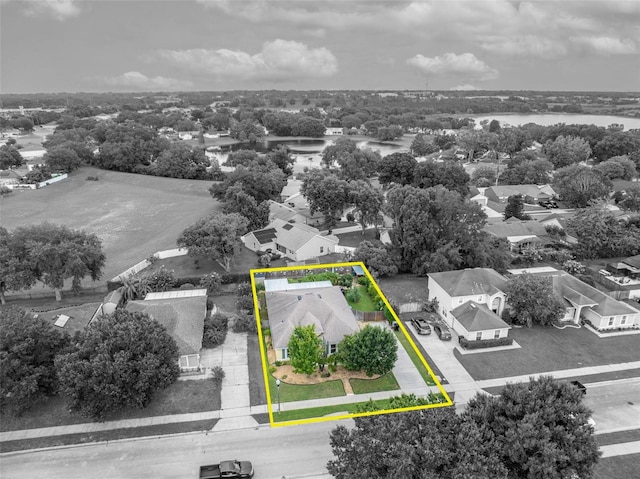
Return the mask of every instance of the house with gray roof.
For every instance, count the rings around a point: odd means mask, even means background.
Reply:
[[[578,324],[581,318],[588,320],[596,329],[601,330],[624,328],[631,328],[640,326],[640,311],[625,302],[617,300],[567,273],[551,276],[555,295],[565,304],[566,313],[562,320]]]
[[[474,268],[462,270],[433,273],[428,274],[428,300],[438,299],[439,313],[446,323],[454,329],[458,335],[471,341],[486,339],[496,339],[508,336],[509,325],[502,320],[500,316],[504,309],[506,301],[504,290],[507,282],[506,278],[490,268]]]
[[[269,249],[280,253],[293,261],[300,261],[326,255],[334,252],[340,240],[334,235],[322,235],[318,229],[304,224],[292,223],[279,219],[275,219],[264,229],[250,232],[241,238],[244,245],[252,251],[265,251]]]
[[[359,331],[358,323],[340,288],[335,286],[298,289],[283,289],[266,291],[265,295],[273,348],[276,352],[276,360],[288,360],[288,344],[295,327],[313,325],[317,334],[322,340],[328,354],[336,353],[339,342],[346,336]]]
[[[164,326],[169,334],[177,343],[179,355],[178,361],[182,372],[196,371],[200,370],[200,352],[202,348],[202,341],[207,298],[205,289],[200,289],[190,295],[181,295],[176,293],[188,293],[186,291],[155,293],[151,296],[147,295],[146,299],[128,301],[125,310],[144,313]]]
[[[556,197],[556,193],[550,185],[541,185],[525,184],[523,185],[506,185],[492,186],[485,189],[484,194],[490,201],[501,203],[507,202],[509,196],[522,195],[525,203],[532,204],[536,204],[540,201],[550,200]]]
[[[545,229],[545,225],[536,220],[520,220],[516,218],[509,218],[507,221],[488,223],[482,229],[494,237],[506,239],[509,243],[511,251],[520,252],[526,248],[534,246],[545,246],[553,243],[553,241]]]

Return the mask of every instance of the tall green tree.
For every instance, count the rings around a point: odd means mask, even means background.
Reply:
[[[390,251],[382,242],[378,241],[373,242],[369,241],[362,241],[357,248],[354,254],[353,261],[362,261],[370,272],[375,276],[386,276],[398,273],[398,266]]]
[[[463,422],[473,422],[481,432],[490,432],[491,443],[501,463],[509,472],[508,477],[550,479],[560,477],[591,477],[599,458],[598,446],[593,435],[593,429],[587,422],[591,412],[582,402],[582,393],[569,383],[558,381],[548,375],[527,382],[507,384],[499,396],[495,397],[479,394],[469,402],[462,418]]]
[[[322,352],[322,341],[315,330],[314,324],[306,326],[299,326],[295,327],[290,337],[287,348],[291,364],[295,372],[309,375],[315,372],[318,366]]]
[[[49,151],[43,156],[43,160],[45,163],[51,170],[65,173],[69,173],[78,168],[82,165],[82,161],[78,156],[74,150],[68,148],[58,147]]]
[[[572,165],[555,171],[553,180],[554,188],[560,198],[571,207],[580,208],[586,208],[592,201],[607,198],[612,189],[612,185],[609,179],[603,176],[598,172],[591,169],[585,166],[577,165]]]
[[[91,323],[81,334],[72,352],[58,356],[54,362],[59,374],[61,392],[69,399],[69,408],[87,417],[103,420],[111,413],[127,408],[146,408],[157,392],[177,381],[179,373],[177,345],[164,326],[142,313],[132,313],[125,310],[118,310],[111,315],[101,317]]]
[[[193,148],[187,144],[183,143],[172,143],[170,147],[159,154],[155,166],[155,174],[159,176],[189,179],[207,179],[207,168],[209,162],[202,148]]]
[[[328,172],[319,170],[310,170],[303,179],[303,183],[300,189],[301,194],[307,199],[312,214],[319,211],[323,214],[326,225],[333,225],[340,216],[349,202],[350,188],[349,183]]]
[[[512,217],[522,220],[530,220],[531,216],[524,213],[524,200],[523,195],[519,194],[517,195],[513,195],[508,197],[504,212],[504,219],[506,220]]]
[[[230,186],[227,190],[224,199],[223,212],[224,214],[238,213],[247,219],[248,223],[247,230],[252,231],[264,228],[269,222],[269,201],[264,201],[259,204],[253,197],[244,192],[241,183]]]
[[[82,278],[89,276],[94,281],[100,278],[105,262],[105,258],[101,241],[96,235],[49,223],[16,228],[13,232],[0,233],[0,240],[6,248],[0,254],[0,275],[7,289],[29,289],[39,280],[46,286],[54,289],[57,302],[63,298],[61,293],[65,280],[72,279],[72,290],[79,291]]]
[[[243,246],[239,237],[247,232],[248,220],[235,212],[230,214],[214,214],[198,220],[195,224],[185,229],[177,239],[177,246],[187,248],[190,256],[204,255],[210,257],[223,267],[226,272],[230,272],[233,259]]]
[[[378,166],[379,174],[379,180],[381,184],[395,183],[401,185],[412,184],[414,177],[414,173],[418,163],[416,159],[411,154],[405,153],[393,153],[382,158]]]
[[[27,314],[20,308],[11,307],[0,310],[0,410],[4,413],[19,415],[30,408],[40,399],[54,395],[58,388],[58,380],[54,363],[54,357],[71,345],[70,337],[47,321],[32,314]]]
[[[452,408],[441,408],[355,418],[355,428],[339,426],[330,433],[330,443],[334,456],[327,466],[329,473],[342,479],[381,478],[434,479],[438,478],[455,479],[467,478],[500,479],[522,478],[531,479],[555,479],[561,477],[591,477],[599,456],[597,444],[593,436],[593,429],[586,423],[590,411],[582,404],[580,392],[567,382],[558,382],[548,376],[528,383],[509,384],[498,397],[479,394],[469,402],[462,415],[457,415]]]
[[[378,327],[368,325],[356,333],[345,337],[338,346],[339,360],[347,370],[364,371],[369,377],[375,374],[382,375],[392,370],[397,360],[397,341],[394,334],[389,330]]]
[[[464,199],[469,193],[469,189],[468,184],[470,180],[469,176],[461,165],[455,162],[450,161],[438,162],[428,160],[417,164],[414,171],[413,185],[422,188],[427,188],[441,185],[451,191],[457,191]]]
[[[511,319],[514,323],[530,327],[534,324],[548,325],[558,320],[564,315],[565,307],[555,294],[553,290],[551,277],[537,276],[525,273],[525,274],[513,276],[507,284],[505,292],[509,299]]]
[[[553,164],[555,168],[561,168],[569,166],[573,164],[585,161],[591,157],[591,149],[589,143],[584,139],[577,137],[571,137],[559,136],[553,141],[550,140],[545,143],[543,150]]]
[[[355,216],[362,228],[362,233],[364,236],[367,225],[373,225],[377,228],[382,221],[382,211],[384,203],[384,194],[378,189],[362,180],[349,183],[349,202],[353,204],[355,208]]]
[[[12,168],[21,166],[24,162],[23,157],[15,147],[11,145],[7,144],[0,146],[0,170],[6,170]]]

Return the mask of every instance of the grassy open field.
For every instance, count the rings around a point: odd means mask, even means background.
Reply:
[[[40,223],[46,221],[94,233],[102,239],[106,257],[106,263],[102,280],[107,280],[159,250],[176,248],[176,240],[181,231],[201,217],[220,210],[222,206],[209,195],[210,181],[184,180],[115,172],[88,167],[83,167],[70,175],[68,179],[38,190],[18,191],[0,199],[1,225],[12,231],[15,227]],[[87,181],[86,176],[97,176],[100,181]],[[91,285],[90,279],[86,279],[84,284]]]
[[[561,330],[551,327],[534,326],[533,328],[511,329],[508,334],[522,347],[517,349],[481,353],[463,356],[456,352],[457,359],[475,380],[481,380],[540,373],[552,371],[637,361],[639,335],[620,336],[607,338],[599,338],[585,328],[578,329],[570,328]]]

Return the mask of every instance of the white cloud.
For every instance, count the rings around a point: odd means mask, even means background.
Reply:
[[[177,66],[195,73],[220,77],[226,77],[242,79],[259,79],[276,81],[280,80],[325,77],[331,76],[337,72],[337,60],[330,50],[322,47],[313,49],[302,43],[278,39],[263,44],[261,52],[253,55],[243,51],[223,49],[212,50],[202,49],[174,50],[162,50],[158,52],[159,57]]]
[[[458,85],[454,87],[450,88],[450,90],[455,91],[464,91],[479,90],[479,88],[473,85],[469,84],[464,84],[462,85]]]
[[[635,42],[629,39],[624,39],[608,36],[599,36],[595,37],[577,37],[573,39],[576,43],[585,45],[600,54],[609,55],[617,55],[634,54],[638,52]]]
[[[109,77],[103,78],[104,83],[112,87],[145,91],[155,91],[178,90],[187,89],[193,86],[193,82],[159,76],[149,77],[137,71],[132,71],[113,77]]]
[[[490,67],[471,53],[463,53],[459,55],[452,53],[446,53],[441,56],[428,57],[418,54],[413,57],[408,59],[407,63],[415,67],[428,74],[441,75],[457,75],[480,80],[488,80],[497,78],[499,75],[498,71]]]
[[[57,20],[62,21],[68,18],[74,17],[80,15],[80,8],[74,0],[28,0],[25,12],[28,15],[34,16],[44,14],[51,15]]]
[[[503,36],[489,35],[482,38],[479,42],[479,46],[485,50],[490,52],[513,56],[533,56],[541,58],[556,58],[564,56],[568,53],[568,49],[562,42],[547,38],[531,35],[517,36],[509,38],[504,38]]]

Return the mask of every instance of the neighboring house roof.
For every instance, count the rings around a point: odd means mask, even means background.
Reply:
[[[468,301],[463,304],[452,311],[453,315],[456,319],[467,331],[472,332],[500,329],[509,328],[511,327],[485,305],[477,303],[474,301]]]
[[[614,316],[628,314],[634,314],[637,312],[625,303],[614,299],[595,288],[566,273],[565,274],[553,276],[553,287],[555,294],[563,299],[567,299],[575,306],[588,306],[595,312],[602,317],[607,316]]]
[[[504,238],[519,236],[529,236],[548,237],[548,235],[543,224],[535,220],[524,221],[511,218],[505,222],[486,224],[483,229],[487,232],[497,237]]]
[[[177,343],[180,355],[198,354],[202,348],[202,340],[206,310],[206,296],[196,296],[196,297],[135,300],[127,303],[126,310],[133,312],[139,312],[147,314],[164,326]]]
[[[345,336],[358,332],[359,326],[339,286],[301,290],[266,292],[266,298],[271,334],[274,348],[279,349],[287,347],[291,335],[297,326],[303,326],[314,325],[316,333],[328,344],[338,344]]]
[[[489,268],[474,268],[461,270],[435,273],[429,273],[428,276],[439,285],[452,297],[465,296],[479,294],[487,294],[492,295],[498,292],[503,292],[507,281],[505,277],[501,275],[494,270]]]
[[[300,214],[297,210],[288,205],[269,200],[269,217],[271,221],[276,219],[280,219],[287,222],[296,219],[296,217],[300,217],[301,220],[304,221],[304,215]]]
[[[207,297],[207,289],[203,288],[201,289],[190,289],[170,291],[158,292],[153,292],[147,293],[144,299],[146,300],[167,299],[181,298],[194,297]]]
[[[524,196],[530,196],[535,198],[540,197],[547,197],[551,198],[557,195],[550,185],[541,185],[526,184],[522,185],[503,185],[488,187],[484,194],[492,193],[499,198],[521,194]]]
[[[640,255],[636,255],[634,256],[628,257],[621,261],[623,263],[637,269],[640,269]]]

